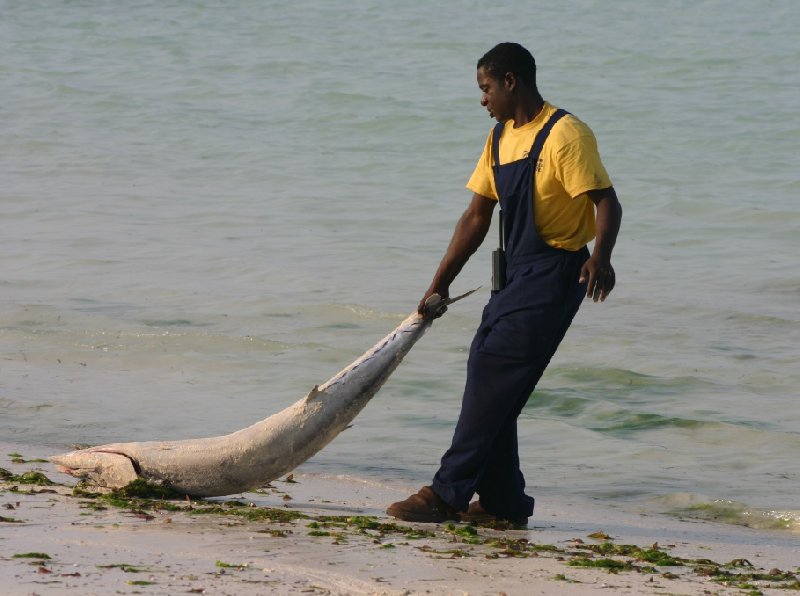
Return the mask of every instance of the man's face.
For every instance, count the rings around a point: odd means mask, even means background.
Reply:
[[[491,75],[483,66],[477,69],[477,83],[482,92],[480,104],[487,108],[490,116],[494,118],[499,122],[503,122],[513,117],[512,103],[512,96],[511,92],[514,84],[513,78],[498,79]]]

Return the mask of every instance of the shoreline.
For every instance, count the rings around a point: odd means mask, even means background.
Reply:
[[[799,587],[800,546],[796,536],[696,520],[684,521],[660,515],[632,514],[609,505],[566,502],[540,502],[527,530],[509,530],[453,524],[407,524],[385,516],[385,506],[416,489],[349,477],[333,477],[297,472],[289,482],[282,478],[259,492],[202,501],[111,505],[106,499],[72,495],[75,480],[56,471],[52,464],[33,460],[51,455],[40,448],[0,444],[0,467],[18,476],[37,469],[58,485],[50,486],[0,482],[0,592],[5,594],[210,593],[218,594],[303,593],[342,594],[574,594],[617,593],[740,594],[747,585],[751,593],[780,594]],[[24,462],[13,463],[10,453],[20,453]],[[655,564],[641,559],[643,553],[654,558]],[[636,545],[639,550],[627,552],[628,545]]]

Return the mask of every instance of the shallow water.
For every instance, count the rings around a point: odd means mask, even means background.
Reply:
[[[515,2],[497,8],[467,1],[459,10],[415,2],[240,3],[229,7],[183,1],[132,6],[94,2],[0,3],[0,90],[4,125],[0,130],[2,232],[0,247],[0,440],[54,446],[227,433],[281,409],[349,363],[414,309],[469,198],[463,188],[490,127],[474,82],[474,61],[498,40],[519,40],[536,54],[542,94],[590,123],[626,212],[615,258],[619,286],[604,305],[586,303],[519,423],[523,465],[531,492],[540,498],[568,494],[671,510],[692,503],[739,502],[745,511],[775,511],[797,525],[800,439],[797,388],[800,384],[800,274],[794,262],[797,227],[800,49],[793,31],[799,9],[788,0],[759,5],[735,2],[601,3],[585,0],[548,7]],[[428,481],[449,441],[463,386],[466,351],[485,299],[491,247],[487,243],[465,268],[453,291],[484,285],[483,295],[463,301],[438,322],[350,429],[306,465],[308,469],[396,480]]]

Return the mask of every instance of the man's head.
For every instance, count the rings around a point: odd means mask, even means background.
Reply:
[[[518,43],[506,42],[497,45],[478,60],[477,69],[483,68],[486,73],[499,80],[503,81],[508,73],[512,73],[517,80],[532,89],[536,90],[536,66],[534,58],[530,52]]]
[[[481,105],[487,108],[490,116],[501,122],[512,119],[518,108],[532,101],[542,101],[536,86],[536,66],[533,56],[521,45],[507,42],[499,44],[486,53],[477,63],[477,83],[482,92]]]

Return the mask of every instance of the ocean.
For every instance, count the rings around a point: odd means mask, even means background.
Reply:
[[[499,41],[518,41],[535,53],[542,95],[590,124],[625,211],[614,257],[618,286],[604,304],[586,302],[519,420],[521,458],[530,493],[540,499],[586,499],[624,508],[715,519],[774,530],[800,531],[800,408],[800,269],[795,265],[800,193],[800,45],[795,29],[800,10],[794,0],[669,2],[570,0],[561,3],[385,2],[379,0],[211,3],[204,0],[126,3],[97,1],[0,2],[0,442],[51,446],[55,454],[74,444],[198,437],[229,433],[286,407],[355,359],[416,307],[470,198],[466,183],[493,123],[479,103],[474,63]],[[488,293],[494,232],[452,286],[453,293],[484,286],[438,321],[350,428],[302,467],[309,472],[415,484],[428,483],[450,439],[460,403],[468,347]]]

